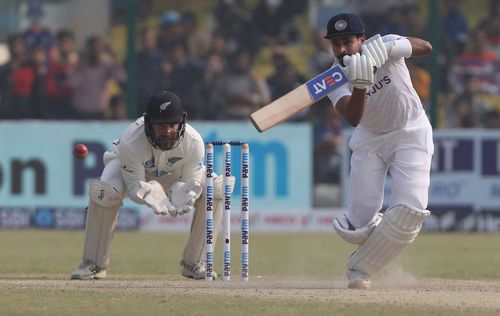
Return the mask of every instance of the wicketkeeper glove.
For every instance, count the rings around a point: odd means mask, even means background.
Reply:
[[[358,53],[350,56],[346,56],[342,59],[345,66],[343,69],[353,86],[354,87],[360,89],[365,89],[369,87],[373,84],[374,76],[372,59]]]
[[[175,210],[169,211],[171,216],[183,215],[190,212],[194,211],[194,204],[202,192],[202,188],[198,180],[190,183],[178,182],[174,183],[171,187],[167,195],[175,208]]]
[[[175,210],[175,206],[171,203],[169,199],[166,195],[161,184],[154,180],[148,182],[140,181],[139,183],[140,187],[137,192],[137,196],[145,201],[146,205],[151,208],[156,215],[166,215]]]

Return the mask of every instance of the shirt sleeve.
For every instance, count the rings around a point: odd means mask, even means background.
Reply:
[[[384,35],[382,38],[384,43],[391,42],[389,41],[394,41],[394,45],[391,50],[389,57],[397,59],[402,58],[407,58],[411,57],[412,53],[412,48],[411,44],[407,38],[406,37],[394,34],[387,34],[389,35]]]
[[[137,192],[139,188],[139,181],[145,181],[145,169],[142,163],[138,158],[137,153],[127,144],[121,142],[116,146],[117,152],[117,156],[120,161],[121,165],[121,172],[127,191],[129,195],[130,199],[139,204],[144,204],[145,202],[141,199],[137,197]]]
[[[188,183],[192,182],[197,181],[201,183],[202,175],[203,177],[204,165],[205,147],[201,138],[196,138],[190,147],[188,155],[187,154],[188,160],[184,165],[182,169],[181,176],[181,181]]]

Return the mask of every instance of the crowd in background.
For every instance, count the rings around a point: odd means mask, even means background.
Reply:
[[[329,42],[323,38],[327,18],[341,12],[354,12],[362,17],[367,27],[367,36],[392,33],[429,39],[428,21],[415,1],[380,1],[376,8],[364,8],[362,1],[280,0],[256,0],[251,7],[243,0],[217,0],[210,12],[206,12],[209,23],[200,28],[199,16],[192,11],[178,11],[172,8],[158,15],[158,25],[138,30],[136,89],[136,117],[142,114],[148,97],[160,89],[174,91],[182,97],[191,120],[247,120],[250,113],[303,83],[310,77],[329,68],[333,60]],[[77,50],[74,35],[68,30],[51,30],[43,25],[43,8],[39,0],[27,10],[31,23],[27,29],[17,34],[11,34],[7,41],[10,59],[0,67],[0,119],[131,119],[124,92],[128,74],[111,47],[108,39],[92,36],[86,39],[83,49]],[[473,127],[500,128],[499,102],[500,76],[500,0],[485,1],[490,7],[490,15],[483,18],[475,27],[471,27],[467,14],[460,7],[460,0],[446,0],[441,2],[439,25],[438,82],[440,95],[438,109],[442,118],[440,127],[467,128]],[[314,129],[315,182],[338,182],[340,157],[338,150],[342,141],[343,122],[337,112],[326,102],[320,102],[313,108],[295,116],[290,121],[311,121]],[[430,106],[431,75],[426,68],[430,57],[406,60],[416,89],[427,110]],[[289,56],[289,50],[305,44],[314,46],[310,55],[302,56],[302,61],[307,64],[307,72],[301,72]],[[264,76],[255,70],[255,59],[264,48],[271,52],[270,73]],[[304,23],[303,16],[316,11],[312,21]]]

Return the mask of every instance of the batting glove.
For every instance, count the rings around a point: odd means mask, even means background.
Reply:
[[[171,203],[169,199],[166,195],[161,184],[154,180],[148,182],[140,181],[139,183],[140,187],[137,193],[138,197],[145,201],[146,205],[151,208],[156,215],[167,215],[172,211],[176,209]]]
[[[361,47],[362,55],[366,56],[372,59],[375,67],[380,68],[387,61],[388,57],[388,52],[386,46],[382,40],[381,34],[377,34],[370,38],[363,43]]]
[[[370,87],[373,83],[374,79],[373,64],[372,59],[358,53],[350,56],[346,56],[342,59],[345,66],[344,70],[353,86],[354,87],[360,89],[365,89]]]

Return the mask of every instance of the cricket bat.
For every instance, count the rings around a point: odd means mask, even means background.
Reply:
[[[342,72],[341,67],[337,65],[318,75],[295,89],[291,91],[267,105],[254,112],[250,116],[250,120],[259,132],[263,132],[284,121],[293,115],[310,106],[341,86],[348,82],[348,77]]]

